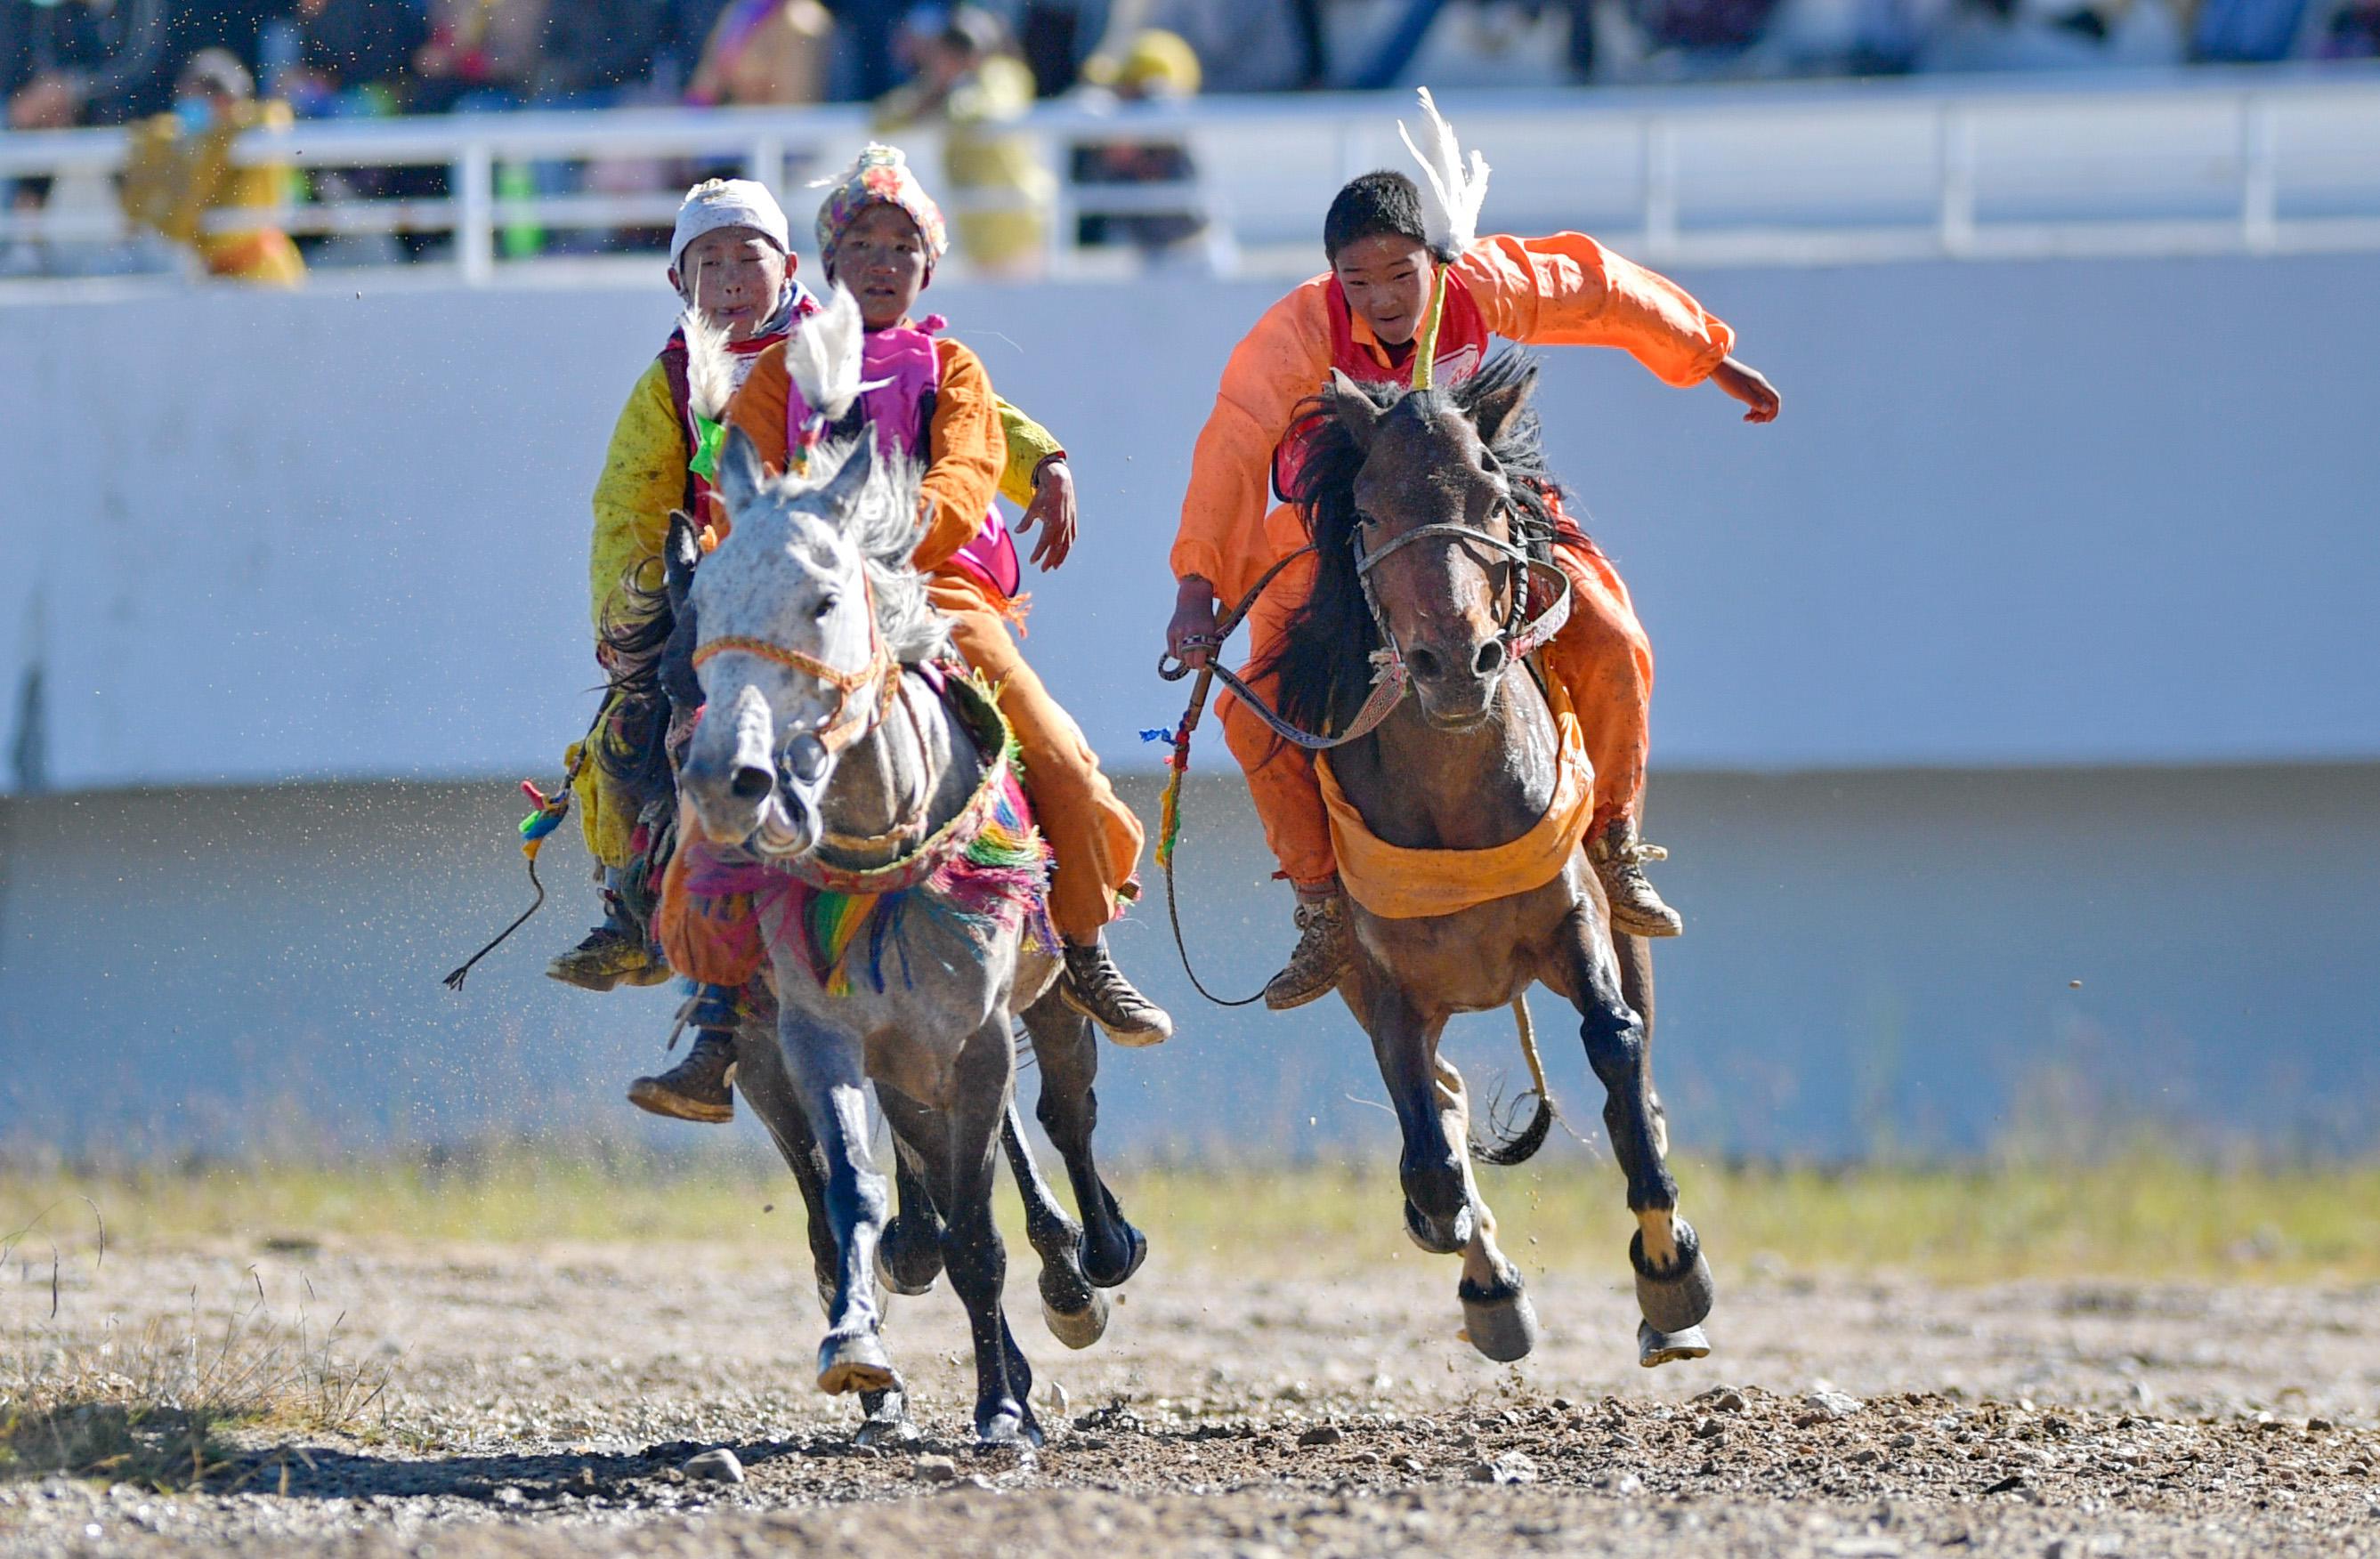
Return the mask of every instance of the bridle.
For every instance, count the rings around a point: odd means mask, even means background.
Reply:
[[[805,737],[816,739],[830,755],[837,755],[878,730],[897,704],[908,717],[923,751],[924,734],[905,694],[902,669],[884,640],[878,623],[873,588],[863,574],[864,604],[869,633],[868,662],[856,671],[837,667],[805,652],[750,635],[724,635],[704,642],[691,656],[691,665],[698,669],[722,653],[741,653],[791,670],[836,691],[834,710],[817,724],[787,732],[772,755],[774,786],[788,787],[794,773],[789,755],[794,744]],[[917,831],[930,795],[923,792],[905,805],[886,831],[863,837],[827,832],[819,840],[844,849],[865,849],[896,843]],[[860,696],[873,687],[873,700]]]
[[[1244,706],[1282,741],[1308,752],[1323,752],[1352,743],[1375,731],[1394,711],[1411,687],[1412,673],[1376,597],[1370,575],[1382,561],[1404,548],[1427,540],[1478,542],[1516,565],[1522,579],[1533,569],[1551,577],[1553,597],[1543,610],[1530,616],[1527,589],[1515,586],[1499,637],[1507,651],[1506,667],[1525,659],[1559,634],[1572,610],[1572,585],[1566,574],[1548,561],[1533,556],[1524,547],[1469,526],[1448,522],[1421,526],[1390,539],[1378,549],[1366,550],[1363,532],[1374,522],[1361,518],[1350,536],[1358,578],[1383,647],[1372,654],[1371,693],[1344,731],[1326,735],[1302,730],[1279,713],[1238,675],[1211,658],[1207,669],[1236,695]],[[1314,550],[1312,543],[1275,562],[1219,627],[1218,642],[1245,616],[1266,587],[1291,562]],[[1165,681],[1178,681],[1193,669],[1169,654],[1160,659],[1159,673]]]
[[[833,712],[813,728],[789,733],[787,742],[805,734],[818,739],[831,753],[837,753],[869,733],[890,712],[899,689],[898,669],[878,626],[872,586],[862,576],[869,634],[869,659],[865,666],[856,671],[838,668],[807,653],[749,635],[724,635],[705,641],[693,653],[690,665],[697,670],[722,653],[742,653],[792,670],[834,689],[838,696]],[[880,690],[874,707],[853,707],[859,694],[872,686]]]
[[[1571,608],[1571,584],[1567,574],[1548,560],[1537,558],[1517,543],[1461,523],[1435,523],[1417,526],[1392,538],[1378,548],[1366,550],[1364,534],[1378,522],[1359,514],[1349,537],[1358,579],[1383,646],[1374,654],[1376,683],[1384,676],[1401,686],[1409,683],[1411,673],[1374,588],[1371,574],[1389,557],[1409,546],[1428,540],[1479,544],[1502,556],[1516,571],[1510,588],[1510,601],[1498,637],[1506,651],[1506,664],[1524,659],[1551,639],[1566,621]],[[1528,614],[1529,593],[1525,582],[1531,569],[1542,571],[1554,581],[1554,597],[1546,609],[1533,617]]]

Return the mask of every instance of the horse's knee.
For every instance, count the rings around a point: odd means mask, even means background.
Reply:
[[[1035,1118],[1062,1153],[1077,1153],[1088,1142],[1096,1129],[1098,1115],[1096,1094],[1087,1086],[1077,1092],[1063,1089],[1047,1076],[1036,1104]]]
[[[1642,1022],[1626,1011],[1590,1013],[1581,1029],[1590,1067],[1606,1088],[1615,1090],[1630,1085],[1643,1076],[1648,1046]]]
[[[885,1175],[845,1166],[831,1175],[828,1187],[830,1203],[840,1203],[855,1224],[880,1227],[889,1220],[891,1206],[890,1186]]]

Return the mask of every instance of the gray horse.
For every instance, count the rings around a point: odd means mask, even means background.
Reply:
[[[1092,1036],[1050,994],[1059,963],[1030,944],[1017,915],[912,912],[898,922],[898,978],[857,979],[832,994],[795,936],[771,935],[764,982],[772,999],[773,1033],[747,1031],[738,1041],[738,1081],[811,1197],[811,1239],[830,1327],[818,1355],[820,1389],[863,1394],[868,1437],[901,1425],[900,1383],[881,1337],[875,1275],[913,1292],[942,1267],[968,1314],[978,1371],[976,1432],[983,1443],[1038,1443],[1029,1369],[1002,1311],[1005,1255],[990,1204],[995,1151],[1004,1135],[1028,1205],[1028,1230],[1044,1261],[1042,1292],[1054,1331],[1077,1347],[1098,1336],[1106,1311],[1085,1272],[1121,1282],[1143,1250],[1090,1165]],[[679,776],[705,848],[792,875],[891,873],[978,818],[1003,755],[986,747],[988,702],[964,683],[918,671],[944,649],[945,631],[906,561],[917,533],[917,472],[877,458],[866,439],[817,452],[806,475],[770,479],[740,432],[722,452],[719,486],[734,526],[690,583],[696,667],[706,708]],[[1014,1120],[1012,1013],[1023,1016],[1046,1072],[1043,1109],[1098,1239],[1081,1242],[1031,1166]],[[888,1232],[889,1189],[871,1154],[868,1090],[871,1082],[911,1185],[929,1201]]]

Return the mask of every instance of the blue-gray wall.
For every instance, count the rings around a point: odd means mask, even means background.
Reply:
[[[1663,875],[1694,925],[1663,961],[1661,1070],[1686,1143],[1742,1151],[1832,1153],[2060,1140],[2097,1120],[2170,1121],[2193,1139],[2366,1146],[2380,990],[2380,697],[2370,604],[2380,584],[2363,364],[2380,359],[2380,256],[1723,271],[1688,278],[1787,392],[1785,421],[1745,429],[1714,392],[1670,392],[1612,353],[1552,353],[1544,393],[1558,459],[1634,587],[1661,652],[1654,833],[1678,852]],[[455,997],[435,979],[521,902],[509,778],[551,774],[587,713],[583,501],[616,405],[667,320],[659,290],[371,293],[283,297],[227,292],[0,309],[0,783],[38,780],[55,793],[0,801],[0,1142],[105,1146],[466,1137],[494,1126],[629,1130],[617,1083],[656,1057],[665,996],[583,997],[536,974],[589,909],[576,844],[548,852],[557,906]],[[1056,425],[1076,453],[1090,527],[1076,563],[1038,588],[1032,655],[1148,806],[1154,784],[1135,732],[1177,715],[1180,695],[1150,674],[1188,446],[1228,346],[1275,288],[1168,279],[1069,289],[954,289],[941,299],[1010,393]],[[1112,1061],[1111,1117],[1126,1142],[1329,1142],[1378,1129],[1361,1045],[1334,1007],[1282,1020],[1201,1011],[1175,975],[1159,916],[1120,932],[1124,956],[1185,1019],[1174,1046]],[[1198,941],[1224,984],[1250,986],[1283,950],[1286,918],[1219,744],[1208,743],[1185,852]],[[1465,1050],[1506,1065],[1505,1040],[1480,1019]],[[1574,1054],[1566,1064],[1576,1118],[1594,1114]]]

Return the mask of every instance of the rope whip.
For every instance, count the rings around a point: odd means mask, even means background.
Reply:
[[[535,897],[528,908],[489,942],[443,978],[442,985],[458,993],[474,966],[528,923],[543,906],[548,896],[538,872],[538,856],[545,840],[556,830],[570,812],[575,783],[589,759],[609,702],[608,698],[600,708],[566,772],[564,782],[550,798],[531,781],[524,779],[519,784],[534,808],[516,827]]]

